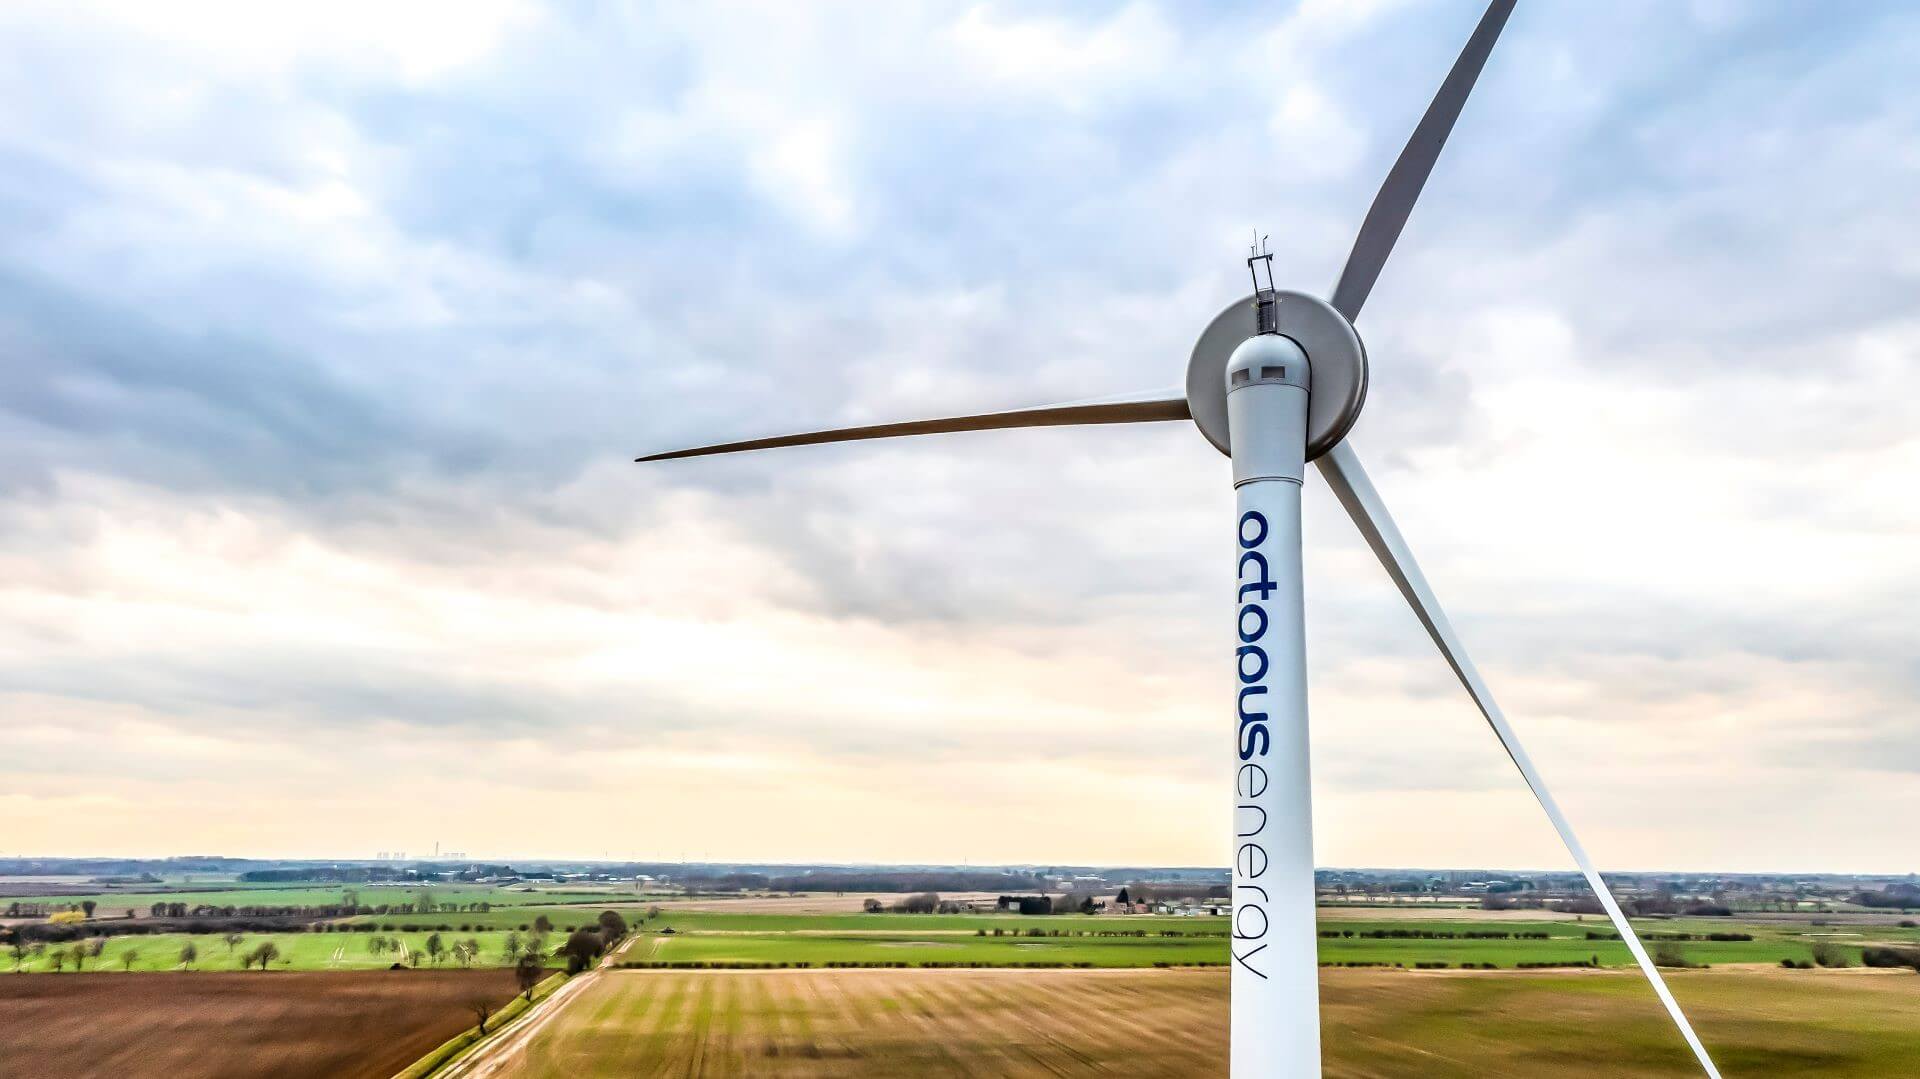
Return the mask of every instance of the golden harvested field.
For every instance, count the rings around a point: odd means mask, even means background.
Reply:
[[[467,1001],[479,995],[499,1005],[516,991],[510,970],[328,973],[234,972],[31,974],[0,976],[0,1077],[7,1079],[59,1079],[106,1076],[122,1079],[206,1079],[247,1076],[326,1079],[386,1079],[473,1022]]]
[[[1225,1075],[1226,973],[1218,971],[846,970],[793,972],[606,972],[524,1046],[497,1062],[499,1076],[581,1078],[599,1076],[1017,1076],[1123,1074],[1132,1077]],[[1326,970],[1322,981],[1327,1076],[1479,1077],[1488,1075],[1644,1077],[1696,1075],[1694,1065],[1643,983],[1627,972],[1428,974],[1402,971]],[[1920,1053],[1920,976],[1897,974],[1717,970],[1678,973],[1672,981],[1727,1075],[1858,1077],[1909,1074]]]

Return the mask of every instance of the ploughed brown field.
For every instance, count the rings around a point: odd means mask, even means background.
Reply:
[[[514,975],[507,970],[479,971],[29,974],[0,976],[0,1078],[62,1079],[99,1076],[189,1079],[244,1076],[305,1077],[389,1077],[475,1021],[467,1002],[479,995],[498,1005],[515,993]]]
[[[477,1073],[495,1077],[725,1076],[837,1077],[1126,1075],[1129,1079],[1226,1075],[1226,972],[1147,970],[881,970],[805,971],[608,971],[525,1039],[507,1039]],[[1632,972],[1423,972],[1322,970],[1323,1038],[1326,1076],[1442,1079],[1490,1076],[1683,1077],[1700,1073],[1647,987]],[[1670,980],[1727,1076],[1910,1076],[1920,1055],[1920,977],[1908,974],[1747,970],[1675,971]]]

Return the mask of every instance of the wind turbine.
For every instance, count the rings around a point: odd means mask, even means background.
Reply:
[[[684,449],[637,458],[649,462],[762,449],[960,431],[1191,419],[1214,446],[1231,457],[1238,513],[1236,527],[1234,806],[1231,937],[1231,1066],[1237,1079],[1320,1074],[1314,873],[1312,856],[1300,510],[1306,462],[1313,462],[1447,661],[1525,780],[1707,1076],[1720,1079],[1713,1062],[1476,669],[1347,437],[1364,403],[1369,371],[1364,346],[1353,327],[1516,1],[1492,0],[1375,197],[1329,299],[1273,287],[1271,259],[1257,240],[1247,262],[1255,294],[1222,310],[1202,332],[1189,360],[1184,389],[1137,393],[1000,412],[810,432]]]

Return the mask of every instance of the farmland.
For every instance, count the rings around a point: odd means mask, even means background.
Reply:
[[[682,965],[798,965],[1146,967],[1225,964],[1229,958],[1226,919],[1209,917],[725,913],[637,902],[369,915],[318,922],[311,931],[270,926],[247,933],[237,952],[216,933],[127,933],[105,937],[104,953],[87,961],[88,970],[181,970],[180,950],[194,942],[198,969],[233,969],[246,952],[270,940],[281,954],[272,966],[292,970],[374,969],[403,961],[437,931],[445,945],[470,938],[480,946],[479,966],[503,961],[509,933],[524,937],[544,917],[554,945],[603,909],[618,909],[638,931],[628,962]],[[1353,911],[1322,919],[1318,944],[1322,963],[1343,966],[1517,967],[1540,964],[1630,966],[1628,949],[1601,920],[1489,918],[1461,910],[1449,918],[1357,917]],[[1852,963],[1865,945],[1920,946],[1920,928],[1895,925],[1828,925],[1809,920],[1651,919],[1638,924],[1650,944],[1694,965],[1807,963],[1823,941]],[[88,933],[112,933],[140,925],[110,918],[83,926]],[[21,961],[26,971],[50,971],[52,958],[44,952]],[[368,947],[375,937],[398,942],[390,952]],[[122,959],[129,949],[138,953],[130,967]]]
[[[542,905],[496,906],[486,911],[469,910],[423,914],[404,912],[356,916],[332,920],[337,924],[399,928],[409,924],[444,924],[467,925],[474,929],[517,930],[525,932],[543,915],[551,924],[562,929],[591,923],[600,911],[610,909],[619,910],[626,919],[633,922],[645,916],[647,905],[624,902],[607,902],[603,896],[600,902],[577,902],[571,905]]]
[[[1106,967],[1218,964],[1226,963],[1226,938],[1222,935],[1164,938],[1040,937],[980,937],[970,933],[768,933],[752,934],[688,933],[671,937],[642,938],[629,953],[635,961],[773,964],[799,962],[821,967],[834,963],[921,965],[971,964],[997,966],[1048,964]]]
[[[345,888],[254,888],[170,893],[169,902],[316,908],[306,915],[241,925],[213,914],[193,933],[195,918],[103,917],[61,927],[79,940],[25,940],[39,949],[0,958],[28,973],[0,979],[0,1022],[70,997],[75,1008],[145,1006],[128,1044],[199,1029],[224,1008],[241,1031],[287,1009],[288,986],[320,986],[313,1023],[352,1026],[350,1001],[325,1002],[356,983],[391,997],[382,1041],[426,1051],[462,1026],[432,985],[461,976],[511,986],[508,940],[547,920],[546,954],[604,909],[619,910],[635,931],[615,967],[570,986],[565,1001],[491,1051],[519,1074],[678,1074],[695,1059],[707,1074],[876,1075],[1122,1071],[1141,1076],[1220,1072],[1229,921],[1212,916],[863,913],[826,899],[753,905],[655,900],[611,891],[506,892],[544,902],[502,903],[503,889],[427,886],[428,913],[417,888],[373,891],[393,912],[336,917]],[[1351,907],[1322,910],[1319,936],[1329,1075],[1688,1074],[1685,1056],[1608,923],[1567,913]],[[1647,918],[1638,927],[1668,959],[1715,969],[1674,971],[1675,990],[1729,1066],[1768,1060],[1817,1063],[1823,1074],[1869,1074],[1914,1046],[1920,979],[1907,972],[1781,970],[1782,959],[1804,964],[1821,945],[1830,961],[1858,963],[1864,946],[1920,946],[1920,927],[1901,917],[1846,921],[1825,917]],[[226,1074],[277,1073],[273,1037],[197,1040],[202,1066]],[[78,1038],[59,1066],[77,1072],[127,1070],[109,1038]],[[352,1074],[368,1045],[349,1037],[315,1072]],[[447,952],[436,962],[423,954],[433,933],[444,947],[474,941],[471,969]],[[269,942],[276,952],[265,971],[237,972],[244,958]],[[101,946],[76,975],[72,950]],[[1515,969],[1596,964],[1600,970]],[[402,986],[426,986],[417,1004]]]
[[[645,924],[629,958],[642,962],[732,964],[1036,965],[1048,964],[1126,967],[1227,963],[1228,925],[1217,918],[970,915],[791,915],[667,911]],[[1631,955],[1603,921],[1480,919],[1461,911],[1456,920],[1324,919],[1318,949],[1323,963],[1347,965],[1488,964],[1507,969],[1528,963],[1630,965]],[[1817,941],[1831,942],[1852,961],[1864,943],[1920,944],[1920,929],[1891,926],[1826,927],[1805,921],[1751,923],[1721,919],[1674,919],[1642,922],[1639,927],[1653,945],[1667,944],[1687,962],[1709,964],[1807,962]]]
[[[405,885],[250,886],[227,883],[219,886],[198,885],[152,886],[123,889],[101,888],[49,894],[0,895],[0,910],[13,901],[54,907],[69,906],[91,900],[97,904],[100,917],[145,913],[153,903],[165,902],[214,907],[319,907],[340,905],[350,893],[366,906],[398,906],[419,903],[424,892],[434,904],[507,906],[554,905],[632,901],[641,897],[631,890],[618,891],[548,886],[544,889],[456,884]]]
[[[496,1074],[526,1078],[630,1075],[793,1076],[1039,1075],[1120,1072],[1136,1077],[1222,1074],[1225,1070],[1226,974],[1218,971],[862,971],[616,972],[601,977]],[[1641,981],[1626,972],[1460,974],[1331,969],[1322,971],[1323,1031],[1328,1076],[1688,1076],[1698,1071]],[[1877,1076],[1903,1073],[1920,1049],[1920,983],[1910,974],[1729,971],[1680,973],[1674,986],[1730,1074]]]
[[[452,968],[459,965],[451,955],[443,955],[438,963],[425,954],[430,930],[400,933],[246,933],[230,948],[218,934],[170,933],[106,937],[101,955],[85,959],[85,972],[235,971],[253,950],[270,941],[279,954],[269,964],[270,971],[376,970],[416,962],[422,967]],[[455,941],[474,940],[480,945],[474,968],[496,967],[504,964],[508,934],[500,931],[464,932],[440,932],[443,945],[450,948]],[[48,973],[56,969],[52,954],[57,945],[40,954],[26,956],[20,968],[23,973]],[[198,954],[190,969],[183,964],[180,954],[191,943]],[[368,945],[377,936],[393,943],[389,949],[376,954]],[[75,969],[71,961],[62,959],[60,969],[70,973]],[[560,944],[559,933],[548,939],[550,947]],[[560,966],[562,961],[549,955],[547,965]],[[13,969],[10,957],[5,969]]]
[[[0,977],[0,1029],[5,1031],[5,1051],[0,1053],[0,1079],[56,1079],[106,1075],[179,1079],[242,1075],[384,1079],[474,1021],[468,1003],[476,997],[500,1004],[516,991],[511,971],[243,975],[236,973]]]

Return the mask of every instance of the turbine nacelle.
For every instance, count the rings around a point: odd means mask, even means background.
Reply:
[[[1365,349],[1351,322],[1328,302],[1313,295],[1291,290],[1276,290],[1272,332],[1291,340],[1306,354],[1312,373],[1307,432],[1306,458],[1311,461],[1332,449],[1351,430],[1364,404],[1369,377]],[[1230,454],[1226,369],[1237,348],[1261,335],[1255,298],[1250,296],[1223,309],[1203,331],[1191,354],[1185,382],[1185,394],[1190,416],[1206,439],[1224,454]]]
[[[1311,389],[1311,367],[1309,359],[1303,348],[1292,338],[1276,331],[1260,333],[1243,341],[1230,356],[1225,370],[1225,384],[1229,398],[1236,389],[1258,385],[1282,385],[1306,392]]]

